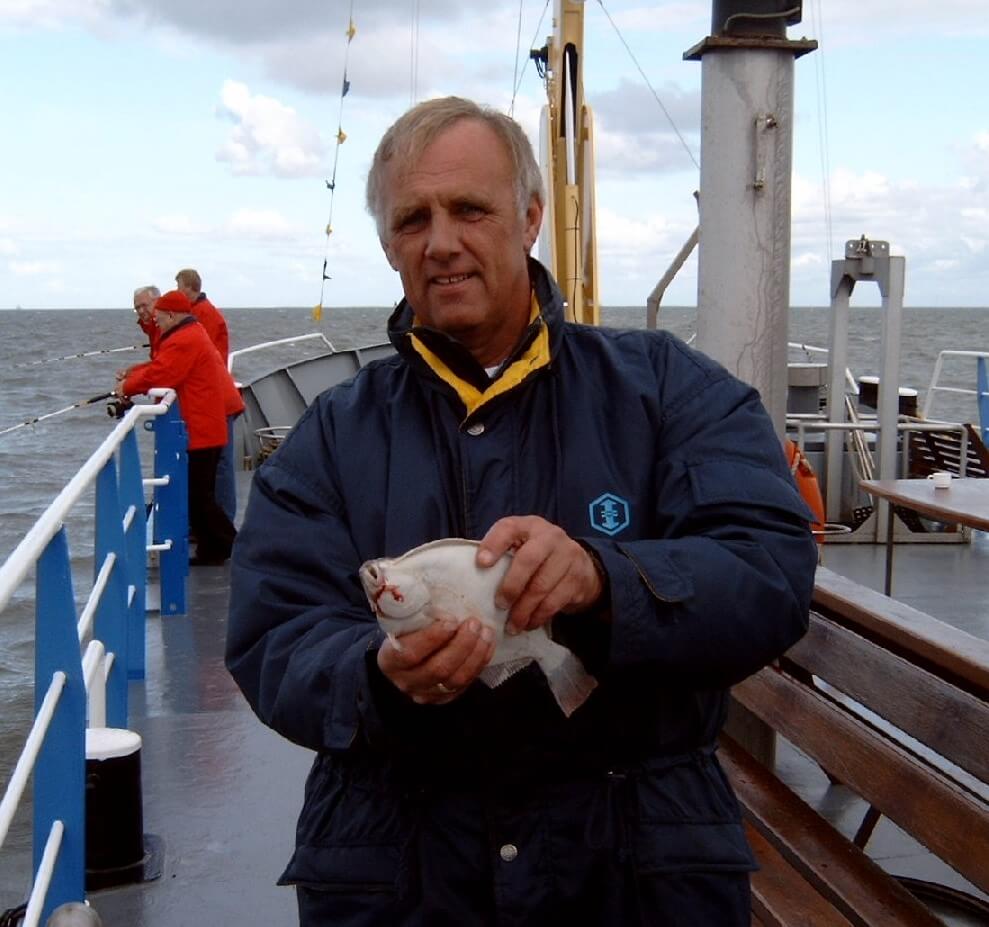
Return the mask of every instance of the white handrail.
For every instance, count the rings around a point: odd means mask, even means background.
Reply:
[[[939,392],[952,392],[979,397],[979,391],[975,389],[968,389],[956,387],[947,387],[937,385],[943,366],[944,359],[948,357],[989,358],[989,352],[979,351],[945,349],[939,352],[928,389],[925,395],[925,400],[922,412],[923,418],[929,418],[932,409],[935,395]]]
[[[312,339],[321,339],[331,351],[337,350],[321,331],[297,336],[288,337],[272,341],[260,343],[228,353],[227,362],[228,370],[232,375],[234,359],[243,355],[283,344],[289,344]]]
[[[77,623],[77,635],[81,643],[91,631],[92,621],[117,559],[116,553],[110,552],[106,557],[100,569],[89,596]]]
[[[38,927],[44,904],[53,874],[54,868],[61,845],[64,832],[64,823],[60,820],[55,820],[52,825],[38,869],[37,875],[30,896],[22,927]]]
[[[31,729],[8,785],[6,793],[0,803],[0,846],[2,846],[30,775],[33,769],[58,702],[67,680],[66,673],[57,670],[53,677]]]
[[[120,446],[125,437],[136,425],[139,420],[164,414],[175,399],[175,391],[154,389],[150,394],[161,401],[154,404],[133,406],[105,440],[62,490],[46,511],[33,526],[0,568],[0,612],[4,609],[18,586],[34,565],[49,542],[60,529],[67,515],[83,493]]]
[[[88,697],[88,727],[99,728],[106,726],[106,681],[108,674],[108,669],[105,665],[108,661],[103,643],[98,640],[93,640],[88,645],[82,661],[83,680]],[[97,685],[97,673],[101,674]]]

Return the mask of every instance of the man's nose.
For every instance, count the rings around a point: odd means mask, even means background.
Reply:
[[[459,233],[459,226],[450,215],[445,212],[436,210],[431,217],[426,246],[426,256],[438,260],[445,260],[460,250]]]

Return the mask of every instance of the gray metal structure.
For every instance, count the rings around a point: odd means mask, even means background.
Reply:
[[[899,376],[905,270],[905,258],[890,256],[888,242],[870,241],[864,235],[859,239],[846,242],[844,259],[832,262],[831,290],[830,375],[827,411],[828,421],[842,423],[848,420],[845,401],[844,374],[847,364],[850,297],[857,281],[873,281],[878,285],[882,299],[881,349],[878,396],[879,456],[879,479],[893,479],[896,475],[899,410]],[[828,521],[840,521],[845,437],[843,432],[830,430],[827,434],[826,469],[826,514]],[[889,506],[882,505],[877,511],[876,537],[885,537]]]
[[[744,3],[724,2],[716,7],[712,35],[685,53],[684,58],[702,61],[702,116],[697,347],[759,390],[779,434],[783,436],[786,416],[789,294],[790,212],[794,59],[818,47],[813,40],[789,41],[784,36],[785,24],[799,19],[799,4],[771,13],[746,13]]]
[[[306,359],[274,370],[253,380],[241,388],[246,410],[235,424],[235,459],[243,462],[247,470],[261,462],[262,450],[259,434],[262,430],[287,430],[294,425],[311,402],[323,391],[353,376],[365,365],[373,360],[395,353],[391,343],[380,343],[366,347],[332,352]]]

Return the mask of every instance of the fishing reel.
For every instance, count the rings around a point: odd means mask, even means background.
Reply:
[[[127,397],[112,395],[107,402],[107,413],[109,417],[119,419],[123,417],[129,409],[133,407],[134,403]]]

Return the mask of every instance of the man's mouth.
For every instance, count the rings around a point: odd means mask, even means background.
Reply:
[[[446,286],[456,285],[467,280],[474,275],[467,273],[447,276],[437,276],[432,278],[433,285]]]

